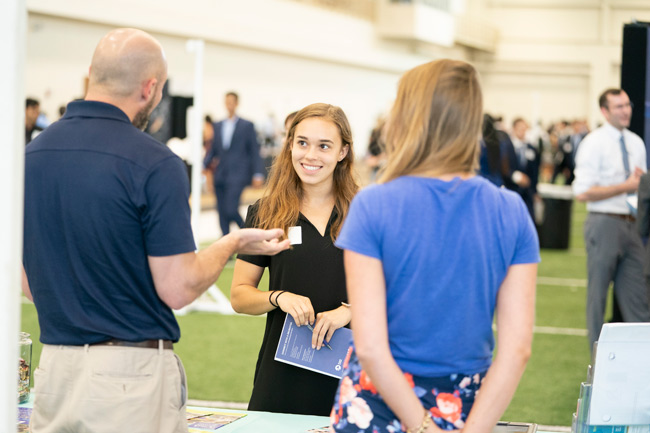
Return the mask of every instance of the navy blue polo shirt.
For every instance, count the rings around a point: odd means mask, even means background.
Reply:
[[[167,256],[194,251],[195,247],[190,222],[189,183],[184,163],[165,146],[133,126],[125,113],[113,105],[94,101],[70,102],[63,118],[46,129],[26,147],[25,168],[24,265],[39,317],[42,344],[80,345],[99,342],[112,338],[131,341],[162,339],[177,341],[180,337],[180,330],[172,311],[157,295],[146,256]]]

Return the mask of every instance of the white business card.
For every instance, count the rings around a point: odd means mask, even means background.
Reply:
[[[288,227],[288,238],[290,242],[291,245],[302,244],[302,234],[301,227],[299,226]]]

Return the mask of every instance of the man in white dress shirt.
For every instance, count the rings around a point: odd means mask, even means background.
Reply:
[[[650,310],[643,277],[644,248],[635,226],[635,199],[640,177],[646,170],[646,151],[642,139],[628,129],[633,109],[628,96],[622,89],[608,89],[600,96],[599,104],[606,123],[586,136],[580,145],[576,157],[575,179],[572,185],[576,199],[587,202],[588,217],[585,223],[584,232],[587,255],[588,280],[587,297],[587,325],[591,346],[597,340],[603,324],[608,288],[612,281],[624,322],[639,322],[650,321]]]

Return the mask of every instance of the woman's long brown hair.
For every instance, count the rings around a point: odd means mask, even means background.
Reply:
[[[291,153],[296,127],[299,123],[308,118],[318,117],[331,122],[336,125],[339,130],[343,147],[348,146],[348,153],[337,165],[333,173],[333,191],[337,216],[331,224],[330,235],[333,242],[338,235],[349,208],[350,202],[358,190],[358,186],[353,175],[353,163],[354,159],[352,133],[349,123],[342,109],[336,106],[320,103],[316,103],[303,108],[296,114],[291,123],[282,151],[275,159],[271,168],[268,185],[259,205],[255,226],[263,229],[282,228],[286,234],[289,227],[297,224],[303,193],[301,181],[293,166]]]
[[[400,80],[397,97],[387,121],[385,139],[387,162],[378,183],[384,183],[403,175],[424,175],[437,176],[449,173],[472,172],[478,167],[479,141],[482,120],[483,100],[478,75],[474,67],[465,62],[446,59],[441,59],[421,65],[405,73]]]

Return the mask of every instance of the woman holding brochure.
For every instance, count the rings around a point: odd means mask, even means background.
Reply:
[[[521,198],[514,193],[498,188],[476,174],[482,118],[482,96],[477,74],[472,66],[462,61],[439,60],[416,67],[402,77],[386,129],[387,164],[378,184],[365,189],[355,198],[336,245],[343,248],[355,350],[346,365],[331,415],[332,428],[338,432],[435,432],[460,429],[465,433],[489,433],[510,402],[530,355],[534,314],[535,284],[539,251],[535,229]],[[492,363],[494,341],[492,326],[495,309],[499,348]]]
[[[311,326],[313,330],[311,345],[320,351],[338,329],[349,324],[351,315],[347,303],[342,251],[333,245],[357,188],[352,172],[353,154],[351,130],[345,114],[340,108],[325,104],[312,104],[299,111],[292,121],[282,151],[276,158],[271,169],[269,184],[263,198],[249,208],[245,227],[282,227],[291,241],[293,248],[271,258],[261,256],[239,255],[235,265],[231,294],[231,303],[236,312],[257,315],[267,313],[265,333],[257,362],[249,410],[318,415],[329,415],[338,379],[274,360],[285,318],[289,314],[298,326]],[[265,267],[269,267],[270,287],[268,292],[259,290],[258,286]]]

